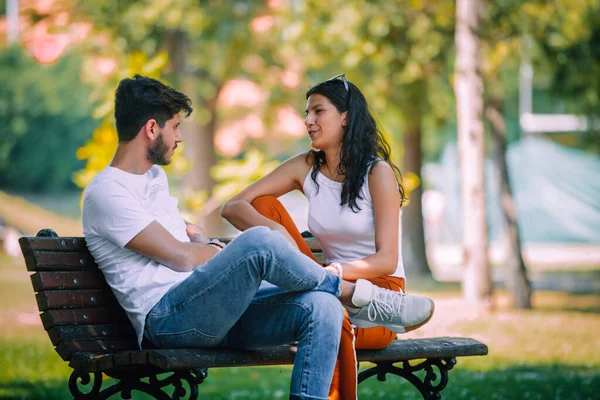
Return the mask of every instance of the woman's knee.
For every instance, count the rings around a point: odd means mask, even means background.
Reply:
[[[272,196],[261,196],[254,199],[251,203],[251,205],[260,213],[264,215],[273,205],[279,203],[279,201],[276,197]]]

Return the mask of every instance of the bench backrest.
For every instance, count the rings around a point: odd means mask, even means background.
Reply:
[[[83,237],[58,237],[53,230],[41,230],[37,237],[21,237],[19,241],[28,271],[33,272],[31,279],[43,325],[58,353],[64,361],[69,361],[73,354],[81,352],[104,354],[124,350],[138,350],[135,332],[124,311],[120,306],[89,251]],[[323,262],[324,258],[317,241],[310,237],[305,240],[319,261]],[[225,242],[229,242],[232,238],[220,238]],[[49,237],[39,235],[55,235]]]
[[[31,279],[43,325],[49,336],[58,354],[66,361],[70,360],[72,355],[79,352],[106,353],[122,350],[138,349],[134,330],[124,311],[118,304],[116,299],[86,246],[85,239],[81,237],[22,237],[19,241],[28,271],[33,272]]]

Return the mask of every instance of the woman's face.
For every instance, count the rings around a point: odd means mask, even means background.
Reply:
[[[341,147],[344,130],[346,123],[347,112],[340,113],[327,97],[320,94],[312,94],[307,100],[305,124],[311,140],[312,147],[321,150],[335,149]]]

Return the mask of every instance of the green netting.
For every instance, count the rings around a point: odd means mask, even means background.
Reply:
[[[564,147],[546,139],[538,137],[528,137],[509,146],[507,157],[511,184],[516,202],[522,242],[565,242],[600,243],[600,157],[574,149]],[[450,243],[456,243],[460,241],[462,227],[458,162],[458,153],[456,143],[450,143],[445,149],[439,163],[426,165],[423,172],[426,185],[443,193],[446,204],[437,240]],[[490,241],[499,240],[502,233],[498,191],[498,176],[490,160],[486,160],[486,187],[487,213]]]

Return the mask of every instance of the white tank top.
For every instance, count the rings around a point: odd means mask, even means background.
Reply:
[[[375,227],[373,205],[368,183],[369,174],[367,172],[360,194],[360,198],[355,199],[360,211],[356,213],[347,205],[340,207],[342,183],[331,180],[321,173],[317,173],[317,181],[319,185],[319,191],[311,176],[312,169],[306,177],[303,186],[304,194],[309,200],[308,223],[309,230],[320,243],[327,262],[348,262],[362,259],[376,253],[375,238]],[[400,210],[398,244],[398,264],[396,270],[391,276],[406,278],[402,260],[401,249],[402,232],[401,227],[402,210]]]

